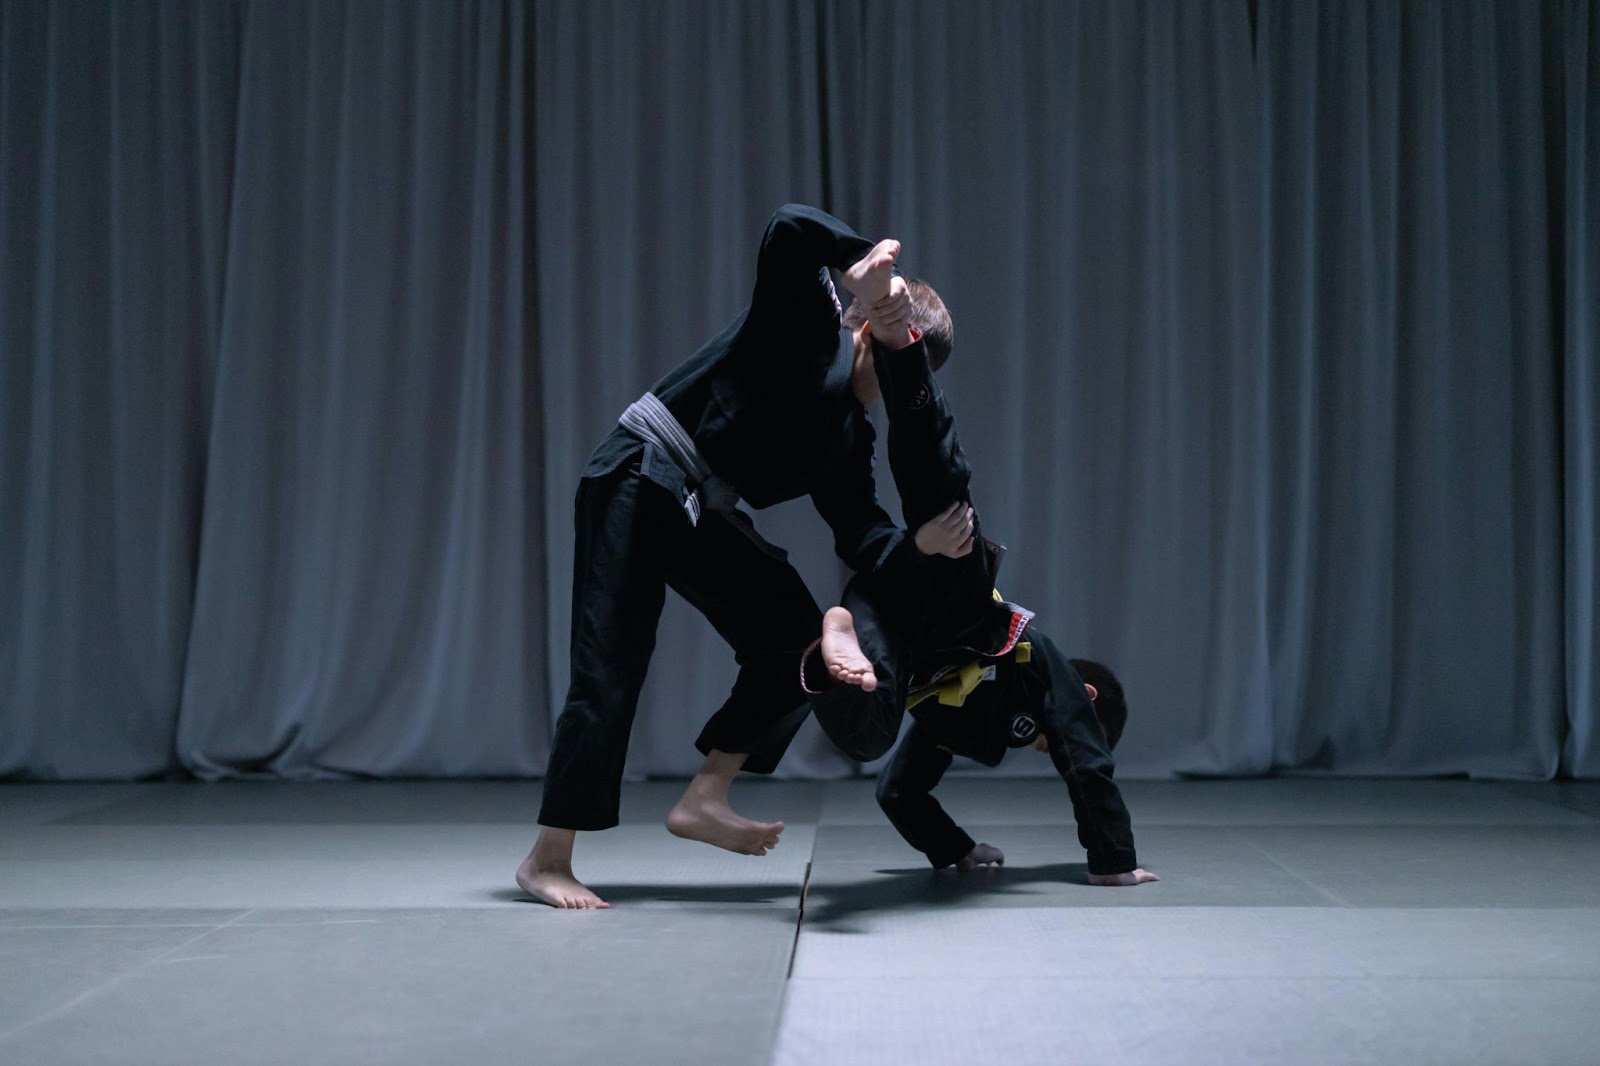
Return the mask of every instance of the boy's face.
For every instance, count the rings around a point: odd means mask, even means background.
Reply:
[[[1048,740],[1042,732],[1035,739],[1032,745],[1035,750],[1044,753],[1048,753],[1049,747]],[[1085,688],[1091,702],[1095,701],[1098,697],[1098,690],[1091,684],[1085,683]]]

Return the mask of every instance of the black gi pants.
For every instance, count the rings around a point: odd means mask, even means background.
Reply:
[[[990,554],[979,536],[970,555],[954,560],[941,556],[930,557],[914,570],[857,576],[847,584],[840,602],[852,615],[856,635],[864,655],[872,662],[878,686],[870,693],[854,685],[833,683],[815,653],[807,665],[807,686],[811,691],[811,706],[827,736],[850,759],[868,763],[889,751],[898,737],[914,667],[924,674],[940,663],[929,660],[930,653],[942,653],[950,663],[970,661],[983,649],[962,647],[963,633],[995,604],[992,597],[995,556]]]
[[[577,495],[570,687],[557,727],[539,819],[541,826],[594,831],[617,825],[626,749],[668,585],[698,609],[734,650],[740,670],[729,698],[706,724],[696,743],[698,750],[749,754],[746,771],[771,773],[808,712],[797,684],[802,653],[821,628],[821,612],[799,575],[787,561],[765,553],[717,512],[707,512],[691,527],[679,500],[640,473],[640,458],[633,457],[605,476],[583,479]]]

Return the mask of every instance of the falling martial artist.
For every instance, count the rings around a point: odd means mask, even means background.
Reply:
[[[1010,747],[1030,743],[1047,752],[1066,784],[1087,858],[1091,884],[1132,885],[1160,879],[1138,866],[1128,812],[1113,778],[1112,746],[1122,724],[1109,707],[1105,725],[1095,709],[1096,696],[1075,667],[1033,623],[1033,612],[1000,598],[994,587],[1002,549],[982,535],[970,493],[971,471],[955,433],[954,416],[933,374],[923,345],[884,326],[872,336],[873,366],[888,415],[888,457],[906,521],[930,559],[919,568],[858,573],[847,586],[842,603],[826,612],[820,637],[802,660],[802,680],[821,726],[845,753],[861,761],[876,759],[893,746],[909,702],[914,724],[881,775],[877,798],[899,831],[936,866],[974,867],[1004,860],[997,849],[972,841],[928,794],[958,753],[995,766]],[[1099,679],[1106,699],[1125,704],[1109,671]],[[893,307],[901,285],[897,280],[886,298],[874,307]]]
[[[728,803],[728,786],[740,770],[771,773],[808,711],[797,681],[801,657],[820,625],[821,611],[783,552],[760,537],[739,502],[758,509],[808,494],[833,533],[837,554],[856,572],[877,573],[916,564],[917,548],[878,505],[872,470],[874,432],[864,409],[877,385],[862,332],[845,329],[831,269],[864,307],[885,297],[899,250],[898,241],[866,241],[843,222],[817,209],[790,204],[775,212],[761,241],[751,304],[733,322],[631,406],[589,459],[577,492],[570,684],[548,764],[536,843],[515,874],[518,885],[535,899],[564,909],[608,906],[577,879],[571,865],[576,833],[617,826],[626,748],[668,586],[697,608],[734,650],[739,671],[731,693],[696,740],[705,762],[665,821],[672,834],[755,856],[777,845],[784,824],[744,819]],[[908,313],[903,298],[881,320]]]
[[[1077,735],[1069,745],[1083,751],[1102,746],[1109,757],[1126,723],[1126,699],[1119,680],[1105,665],[1086,659],[1065,660],[1050,639],[1032,627],[1010,655],[986,663],[975,659],[967,667],[916,685],[910,697],[913,722],[878,776],[876,795],[880,807],[903,838],[937,869],[954,866],[963,871],[1005,863],[1002,851],[986,842],[977,842],[951,818],[932,793],[958,754],[987,766],[997,766],[1011,749],[1026,747],[1049,753],[1053,744],[1039,723],[1050,720],[1065,721],[1066,732]],[[1075,773],[1063,773],[1077,818],[1080,841],[1089,856],[1089,883],[1105,886],[1132,885],[1160,879],[1137,867],[1126,812],[1118,796],[1108,810],[1090,807],[1093,786],[1086,790],[1080,775],[1086,768],[1074,767]],[[1058,701],[1057,692],[1069,691],[1075,677],[1081,680],[1093,712],[1086,713],[1080,700]]]

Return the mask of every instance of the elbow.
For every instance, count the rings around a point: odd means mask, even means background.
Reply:
[[[798,231],[798,221],[807,208],[797,203],[787,203],[778,208],[769,219],[763,241],[765,247],[781,247],[788,243]]]
[[[775,210],[769,222],[769,226],[790,225],[802,217],[811,213],[815,210],[807,205],[794,202],[790,202],[782,205]]]

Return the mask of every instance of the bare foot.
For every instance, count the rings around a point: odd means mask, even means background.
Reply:
[[[666,818],[666,827],[674,836],[706,843],[738,853],[760,856],[775,846],[784,827],[783,822],[761,823],[738,815],[725,800],[702,797],[687,792]]]
[[[1161,881],[1159,877],[1152,873],[1142,869],[1137,869],[1127,873],[1107,875],[1088,874],[1089,884],[1102,887],[1133,886],[1144,883]]]
[[[887,294],[894,264],[901,250],[900,242],[893,239],[885,239],[877,244],[860,260],[847,269],[842,276],[843,284],[855,297],[866,301],[866,306],[873,306]]]
[[[965,856],[957,862],[957,869],[964,872],[991,865],[998,867],[1004,865],[1004,855],[999,849],[985,843],[979,843]]]
[[[838,681],[859,686],[868,693],[876,689],[877,681],[871,662],[861,650],[853,625],[853,618],[848,610],[839,605],[829,609],[824,615],[820,649],[830,676]]]
[[[516,871],[516,881],[520,888],[535,900],[560,909],[607,909],[611,906],[575,878],[571,865],[571,834],[557,835],[553,841],[546,830]]]

